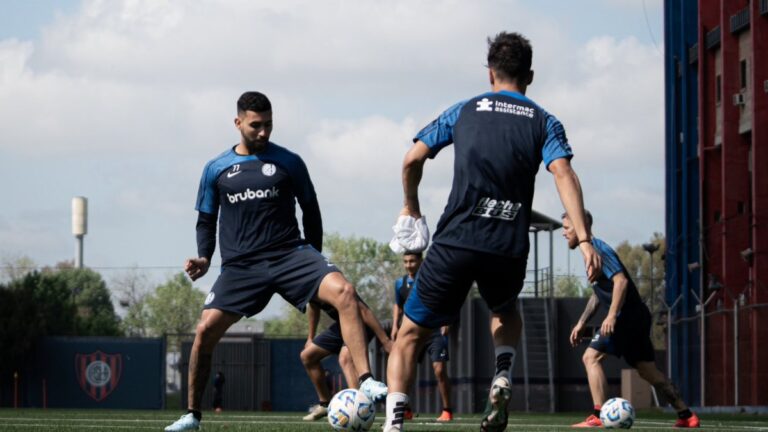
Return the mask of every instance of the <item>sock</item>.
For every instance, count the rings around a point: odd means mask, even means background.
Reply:
[[[196,420],[201,421],[202,415],[201,411],[197,410],[188,409],[188,413],[192,413],[194,417]]]
[[[360,385],[361,384],[369,378],[371,378],[374,376],[369,372],[360,376],[358,380]]]
[[[687,408],[683,410],[678,412],[677,414],[680,419],[687,419],[691,417],[692,415],[691,409]]]
[[[451,408],[447,407],[444,407],[443,406],[442,411],[449,412],[447,413],[452,414],[452,412]]]
[[[387,395],[386,402],[386,415],[385,430],[387,426],[395,426],[399,431],[402,427],[404,420],[404,415],[406,408],[408,405],[408,397],[405,393],[391,392]]]
[[[329,404],[329,402],[327,401],[319,401],[319,403],[318,404],[323,407],[327,408]]]
[[[593,414],[597,417],[599,418],[600,416],[601,409],[601,405],[594,405],[594,409]]]
[[[501,345],[495,347],[496,363],[496,372],[493,380],[501,376],[506,377],[511,382],[511,374],[516,354],[516,351],[514,347]]]

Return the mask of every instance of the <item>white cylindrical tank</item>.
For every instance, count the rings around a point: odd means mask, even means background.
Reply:
[[[77,237],[81,237],[87,234],[87,198],[82,196],[72,198],[72,233]]]

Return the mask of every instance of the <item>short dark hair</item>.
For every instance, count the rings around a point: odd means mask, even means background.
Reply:
[[[526,79],[531,70],[532,58],[532,48],[529,40],[520,34],[515,32],[511,33],[501,32],[492,39],[488,37],[488,54],[487,59],[488,65],[500,78],[508,80],[522,80]]]
[[[593,222],[593,217],[591,213],[587,210],[586,209],[584,210],[585,216],[585,221],[588,229],[592,226]],[[562,219],[568,218],[570,219],[566,211],[561,216]]]
[[[264,112],[271,111],[271,103],[267,97],[267,96],[259,92],[254,91],[250,91],[242,94],[237,102],[237,110],[238,114],[244,113],[246,111],[251,111],[259,113]]]
[[[423,259],[423,252],[407,251],[403,254],[404,257],[410,255],[418,257],[419,259]]]

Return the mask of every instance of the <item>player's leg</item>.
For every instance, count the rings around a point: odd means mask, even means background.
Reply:
[[[312,342],[308,342],[300,354],[300,359],[309,377],[315,388],[318,398],[320,404],[327,404],[330,400],[331,396],[325,378],[325,371],[322,366],[321,361],[332,353]]]
[[[386,385],[373,379],[368,362],[366,339],[355,290],[334,265],[329,263],[320,253],[310,247],[302,246],[271,262],[269,270],[274,276],[274,283],[277,287],[277,292],[298,309],[304,311],[307,303],[314,298],[335,308],[338,312],[343,340],[349,349],[357,369],[361,374],[358,380],[361,385],[361,390],[374,401],[381,401],[386,395]]]
[[[327,416],[327,409],[331,396],[325,377],[325,371],[321,363],[322,360],[334,352],[322,346],[322,338],[325,332],[317,336],[314,341],[307,343],[300,354],[301,361],[316,391],[318,398],[318,403],[312,406],[308,414],[302,420],[313,421]]]
[[[434,330],[420,326],[414,322],[406,315],[403,320],[387,362],[387,382],[389,390],[386,406],[387,419],[385,425],[385,432],[402,430],[405,417],[405,412],[408,406],[408,399],[407,394],[409,385],[413,380],[415,375],[417,355],[422,349]]]
[[[348,388],[354,389],[358,389],[358,378],[360,375],[355,365],[350,352],[348,348],[345,345],[341,350],[338,357],[338,361],[346,380]]]
[[[429,337],[441,326],[452,324],[457,318],[467,294],[471,286],[476,265],[474,252],[463,249],[434,244],[421,267],[418,275],[404,307],[404,318],[388,361],[387,378],[390,389],[386,406],[387,419],[384,427],[386,432],[403,430],[403,424],[408,398],[406,393],[415,373],[416,359]]]
[[[521,336],[522,322],[516,307],[517,297],[522,288],[525,276],[526,260],[521,258],[507,258],[485,254],[479,260],[481,277],[477,280],[479,292],[492,312],[490,328],[495,348],[495,373],[489,394],[490,409],[486,413],[481,422],[481,431],[501,431],[506,429],[509,403],[511,399],[511,375],[516,354],[516,347]]]
[[[438,385],[438,387],[442,402],[442,410],[441,414],[436,421],[449,421],[453,420],[453,416],[450,398],[450,382],[447,370],[447,364],[443,361],[432,362],[432,365]]]
[[[172,432],[199,429],[199,424],[201,420],[201,401],[207,383],[210,377],[212,356],[213,351],[220,338],[232,324],[240,320],[243,316],[236,314],[216,309],[204,309],[196,329],[195,338],[190,354],[188,376],[188,412],[170,426],[166,427],[165,431]]]
[[[448,337],[442,335],[440,331],[435,331],[432,336],[429,342],[428,351],[431,363],[436,379],[442,403],[442,409],[437,421],[451,421],[453,417],[450,398],[450,380],[448,374],[447,360],[449,360]]]
[[[356,369],[360,375],[357,379],[361,391],[374,401],[382,401],[387,393],[386,385],[374,379],[370,371],[367,353],[367,341],[354,287],[344,277],[340,272],[329,273],[324,277],[317,292],[317,298],[321,301],[331,305],[338,311],[343,340],[349,351]]]
[[[587,375],[592,398],[594,406],[601,406],[606,399],[607,379],[602,366],[602,362],[606,354],[591,347],[587,347],[582,359]]]

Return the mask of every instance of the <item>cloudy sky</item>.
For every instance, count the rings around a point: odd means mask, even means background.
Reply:
[[[664,228],[662,0],[516,1],[359,0],[297,1],[210,0],[193,1],[3,0],[0,4],[0,179],[5,193],[0,210],[0,259],[26,255],[42,266],[73,257],[69,203],[74,195],[89,198],[89,228],[85,248],[85,264],[101,270],[107,280],[124,267],[140,267],[159,278],[178,270],[184,258],[196,252],[194,203],[204,163],[239,140],[233,125],[236,98],[245,90],[259,90],[271,97],[276,121],[272,140],[299,153],[306,161],[319,196],[326,231],[387,240],[401,204],[400,165],[414,133],[449,105],[489,90],[485,65],[486,37],[503,30],[522,32],[533,41],[535,80],[527,95],[563,121],[575,154],[573,164],[582,181],[587,205],[596,215],[596,234],[610,243],[643,241]],[[441,212],[451,184],[452,150],[427,163],[421,189],[422,207],[433,228]],[[562,210],[550,174],[540,170],[533,208],[556,217]],[[554,251],[556,272],[566,273],[567,253],[558,234]],[[579,254],[571,254],[571,271],[582,273]],[[216,270],[198,284],[204,290],[214,282]]]

